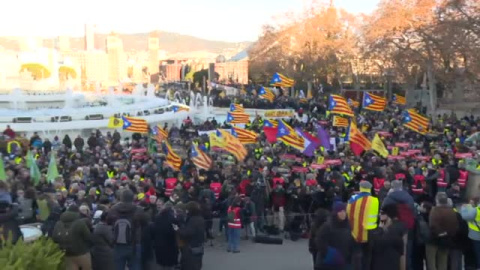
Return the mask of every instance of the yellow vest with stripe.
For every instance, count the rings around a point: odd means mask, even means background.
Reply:
[[[353,196],[349,201],[347,207],[347,212],[348,218],[351,228],[351,232],[353,237],[357,243],[364,243],[368,242],[368,231],[372,230],[377,228],[377,224],[379,211],[379,202],[378,198],[371,196],[370,193],[364,192]]]
[[[480,207],[476,207],[477,213],[474,221],[470,221],[468,222],[468,226],[470,230],[475,231],[480,233]]]

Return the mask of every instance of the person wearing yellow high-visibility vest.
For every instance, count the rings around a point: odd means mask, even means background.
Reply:
[[[349,188],[351,186],[353,178],[352,178],[348,172],[343,172],[342,175],[344,179],[344,184],[345,188]]]
[[[347,207],[347,213],[352,235],[355,241],[356,242],[361,245],[361,249],[362,255],[359,263],[362,265],[362,269],[370,269],[371,261],[371,248],[368,243],[370,231],[371,231],[377,228],[378,224],[377,224],[379,212],[379,200],[371,195],[372,183],[365,181],[360,181],[360,192],[354,195],[349,199]]]
[[[461,207],[460,213],[462,217],[468,224],[469,231],[468,236],[472,241],[476,260],[476,268],[479,269],[480,265],[480,204],[474,206],[471,204],[466,204]]]

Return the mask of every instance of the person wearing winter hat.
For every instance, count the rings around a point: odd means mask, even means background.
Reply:
[[[379,208],[379,200],[371,195],[372,183],[365,181],[360,181],[360,193],[354,195],[349,199],[347,207],[347,214],[353,238],[361,247],[358,252],[354,255],[353,262],[357,269],[371,269],[371,246],[368,244],[370,231],[371,231],[377,228],[377,224]]]
[[[335,202],[332,208],[332,215],[328,221],[321,227],[316,237],[315,242],[316,246],[319,248],[316,255],[315,264],[315,269],[321,270],[328,269],[351,269],[352,258],[354,246],[355,243],[352,234],[347,218],[346,209],[346,204],[342,202]]]

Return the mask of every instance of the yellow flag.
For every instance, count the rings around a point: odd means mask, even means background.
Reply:
[[[324,163],[324,159],[326,159],[322,156],[319,156],[317,159],[317,164],[323,164]]]
[[[210,141],[210,145],[211,147],[215,147],[224,148],[227,144],[225,137],[221,137],[217,136],[216,132],[213,132],[209,134]]]
[[[389,153],[382,141],[378,134],[377,133],[372,141],[372,146],[371,148],[377,152],[378,152],[379,155],[385,158],[387,158],[389,154]]]
[[[397,156],[399,153],[399,147],[393,147],[392,150],[392,155]]]
[[[117,118],[113,116],[111,117],[110,117],[107,127],[110,128],[122,128],[123,126],[123,120],[121,118]]]

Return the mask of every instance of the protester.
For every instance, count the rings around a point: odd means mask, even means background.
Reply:
[[[73,205],[68,208],[60,217],[60,221],[56,223],[53,233],[52,238],[65,252],[66,269],[83,269],[87,270],[92,269],[92,264],[90,250],[93,240],[92,236],[85,220],[82,219],[77,206]]]
[[[134,194],[130,189],[126,189],[121,192],[121,202],[113,206],[108,213],[113,222],[114,254],[115,268],[119,270],[128,266],[129,269],[136,270],[141,269],[141,235],[142,227],[147,226],[147,217],[141,208],[133,204],[134,198]]]
[[[155,218],[154,222],[152,226],[153,246],[155,253],[156,263],[159,267],[160,270],[173,270],[178,263],[179,250],[178,249],[175,231],[173,225],[177,223],[174,212],[173,207],[167,206],[160,209],[159,214]]]
[[[404,223],[399,220],[398,208],[395,205],[391,204],[382,208],[383,213],[381,218],[379,227],[373,235],[371,240],[372,244],[372,265],[371,269],[375,270],[390,269],[395,270],[406,269],[406,262],[403,256],[405,253],[405,239],[407,231]]]
[[[240,252],[239,248],[241,231],[242,226],[241,219],[241,201],[238,197],[233,200],[231,205],[228,209],[228,238],[227,236],[228,243],[227,252],[239,253]]]
[[[199,270],[202,268],[202,264],[204,252],[205,232],[205,222],[201,214],[200,204],[192,201],[187,203],[185,207],[187,214],[186,223],[179,228],[177,225],[173,224],[173,228],[178,231],[178,233],[184,244],[183,248],[181,250],[181,270]]]
[[[314,214],[314,218],[310,229],[309,247],[309,251],[312,255],[314,268],[315,268],[316,262],[317,253],[319,249],[319,248],[316,243],[317,236],[323,224],[327,221],[329,216],[329,212],[325,209],[318,209]]]
[[[474,200],[469,204],[463,205],[461,209],[461,214],[463,219],[468,222],[469,233],[468,236],[472,241],[473,245],[473,249],[475,253],[476,263],[476,267],[479,268],[480,266],[480,204]]]
[[[342,202],[336,202],[333,207],[332,214],[330,218],[320,229],[316,237],[315,243],[318,248],[315,261],[315,269],[323,270],[330,269],[351,269],[352,265],[352,258],[354,250],[354,241],[350,227],[347,219],[346,208],[346,204]]]
[[[358,130],[369,140],[378,134],[389,155],[379,155],[377,149],[354,152],[349,128],[333,126],[332,116],[326,116],[327,105],[323,95],[302,102],[285,94],[272,103],[252,97],[238,100],[247,108],[291,108],[297,112],[293,117],[264,118],[258,115],[245,125],[245,130],[255,134],[253,142],[245,143],[245,158],[239,158],[235,149],[228,151],[215,144],[207,134],[216,130],[235,130],[239,127],[216,120],[200,123],[193,117],[179,126],[169,125],[165,138],[150,134],[107,132],[96,130],[88,137],[73,135],[74,143],[67,134],[61,139],[38,133],[25,141],[25,147],[18,147],[24,138],[17,134],[13,143],[8,137],[2,141],[6,146],[2,149],[6,181],[0,181],[0,201],[8,202],[6,211],[19,210],[10,213],[17,223],[42,223],[42,233],[54,238],[54,228],[69,216],[82,219],[82,226],[91,227],[94,233],[93,248],[85,239],[76,255],[92,248],[92,267],[97,269],[100,264],[117,269],[132,269],[149,268],[152,261],[164,269],[175,267],[181,255],[181,267],[201,267],[204,240],[213,238],[215,219],[219,219],[220,233],[211,244],[226,241],[229,252],[249,251],[249,245],[239,244],[243,229],[254,240],[283,238],[295,241],[310,234],[309,249],[315,266],[325,267],[325,246],[318,246],[314,239],[322,236],[343,255],[345,268],[366,269],[390,267],[387,263],[390,259],[394,268],[404,263],[406,269],[423,270],[424,261],[441,269],[446,266],[444,254],[449,253],[451,269],[460,266],[459,257],[465,257],[465,267],[474,267],[473,258],[480,259],[480,239],[478,202],[461,208],[462,224],[452,209],[444,205],[443,190],[455,206],[464,204],[468,180],[459,179],[466,166],[471,170],[477,156],[474,149],[480,145],[474,141],[471,149],[464,138],[476,132],[479,121],[472,118],[462,119],[446,115],[437,117],[439,121],[430,123],[427,136],[404,127],[401,106],[390,105],[381,114],[362,111],[355,118]],[[310,153],[304,153],[285,142],[279,142],[278,131],[270,142],[268,125],[284,124],[311,135],[310,140],[322,143]],[[345,241],[331,242],[330,235],[345,237],[348,229],[353,240],[352,250],[345,248]],[[191,146],[211,159],[200,168],[191,153]],[[49,152],[54,154],[59,175],[47,177],[51,161]],[[233,101],[228,97],[213,100],[216,105],[229,107]],[[468,226],[468,238],[459,230],[452,230],[453,216],[461,228]],[[443,239],[438,239],[447,230],[452,244],[442,248]],[[431,202],[435,201],[437,192],[440,200],[430,218]],[[202,231],[191,234],[193,226],[203,220]],[[398,248],[404,234],[408,235],[404,252]],[[168,155],[169,151],[178,154],[180,164],[172,164],[176,159]],[[105,241],[108,230],[112,235],[112,247]],[[460,158],[457,154],[472,154],[473,158]],[[387,253],[385,259],[378,258],[383,250]],[[200,210],[192,206],[193,201],[200,204]],[[331,233],[320,235],[321,227]],[[342,207],[347,202],[345,220]],[[379,222],[379,209],[385,210]],[[287,111],[268,111],[273,115]],[[432,256],[442,259],[432,263]],[[165,151],[167,141],[172,149]],[[77,223],[76,218],[66,223]],[[327,216],[332,218],[326,225]]]
[[[429,220],[429,226],[431,233],[431,240],[426,246],[426,252],[428,269],[434,269],[446,270],[448,266],[448,257],[451,246],[452,248],[454,236],[458,233],[459,226],[456,214],[451,205],[449,205],[448,198],[445,193],[439,192],[436,197],[436,206],[431,209]]]
[[[11,200],[8,196],[0,196],[0,226],[1,230],[0,235],[0,246],[4,244],[8,241],[12,243],[16,243],[20,239],[22,238],[22,234],[20,230],[19,223],[17,220],[18,208],[14,205],[12,205]]]
[[[113,243],[114,245],[113,233],[112,228],[110,223],[107,219],[109,213],[100,210],[95,213],[94,218],[99,218],[99,223],[95,225],[93,236],[93,246],[91,250],[92,258],[92,269],[95,270],[100,269],[113,270],[115,269],[114,260]]]

